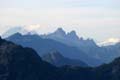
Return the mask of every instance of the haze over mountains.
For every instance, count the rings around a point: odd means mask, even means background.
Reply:
[[[88,65],[92,65],[93,66],[98,65],[102,63],[99,59],[96,59],[90,56],[89,56],[82,51],[75,47],[72,47],[59,42],[51,39],[44,39],[41,37],[37,35],[22,35],[19,33],[17,33],[7,38],[6,40],[11,41],[17,44],[19,44],[25,47],[30,47],[36,50],[39,55],[41,56],[48,52],[52,50],[56,50],[61,53],[64,57],[67,57],[73,59],[78,59],[88,64]]]
[[[6,38],[18,32],[22,34],[29,34],[27,33],[31,34],[35,34],[36,32],[35,31],[31,31],[23,27],[17,26],[18,27],[14,27],[9,29],[3,34],[2,35],[3,38]]]
[[[95,68],[91,68],[75,67],[67,66],[59,68],[55,67],[48,63],[42,60],[34,50],[30,48],[24,48],[21,46],[15,44],[11,42],[6,41],[0,38],[0,80],[120,80],[120,58],[115,59],[112,63],[100,66]]]
[[[66,33],[62,28],[58,28],[56,31],[47,35],[45,35],[41,36],[46,39],[52,39],[58,41],[67,45],[76,47],[84,52],[88,55],[95,58],[102,60],[100,61],[107,63],[105,62],[110,62],[112,60],[116,57],[120,56],[120,50],[118,49],[120,49],[118,46],[116,50],[114,49],[106,49],[107,47],[114,46],[116,45],[114,43],[114,45],[110,45],[106,46],[106,48],[103,46],[104,47],[99,47],[94,41],[93,39],[88,39],[84,40],[83,38],[79,38],[76,33],[75,31],[70,31],[72,32]],[[119,40],[116,40],[117,41],[116,44],[117,45],[120,45]],[[115,40],[113,40],[110,40],[111,42]],[[115,54],[114,51],[117,51]]]
[[[8,29],[5,33],[2,34],[2,37],[5,38],[9,37],[10,35],[13,35],[13,34],[18,32],[22,34],[38,34],[38,33],[40,34],[41,31],[41,29],[39,29],[40,25],[30,25],[30,26],[18,26]],[[100,46],[108,46],[108,45],[113,45],[117,43],[120,42],[120,39],[119,38],[108,38],[108,39],[101,41],[98,40],[98,42],[96,44]],[[74,31],[68,32],[68,35],[69,35],[69,33],[71,33],[72,32],[76,34],[76,32],[73,30]],[[64,31],[63,33],[65,32],[66,33],[62,28],[58,28],[58,29],[62,29]],[[83,38],[81,37],[82,40]],[[40,31],[38,32],[38,30]],[[77,35],[78,38],[78,35]],[[49,32],[49,33],[51,33]],[[35,28],[35,29],[34,28]],[[36,30],[37,30],[37,31]],[[80,36],[80,35],[79,35]],[[91,37],[91,36],[90,36]]]
[[[53,50],[57,50],[59,52],[65,57],[67,57],[73,59],[78,59],[86,63],[90,66],[96,66],[100,65],[104,63],[108,63],[115,59],[115,58],[120,56],[120,46],[119,48],[120,43],[119,42],[114,45],[104,46],[100,47],[95,43],[93,39],[87,39],[79,38],[76,33],[75,31],[70,31],[72,32],[66,33],[62,28],[58,28],[55,32],[45,35],[37,35],[36,33],[34,34],[29,33],[31,32],[24,34],[26,35],[22,35],[19,33],[17,33],[13,35],[8,37],[7,40],[11,41],[26,47],[31,47],[37,51],[40,56],[48,52]]]
[[[120,80],[120,0],[0,0],[0,80]]]

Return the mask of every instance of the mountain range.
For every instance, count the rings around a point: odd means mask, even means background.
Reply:
[[[39,55],[42,56],[46,53],[53,50],[53,51],[55,50],[59,52],[65,57],[67,57],[71,59],[76,59],[86,63],[90,66],[94,66],[102,64],[103,63],[99,60],[89,56],[85,53],[79,49],[78,48],[69,46],[54,40],[50,39],[44,39],[42,38],[38,35],[22,35],[19,33],[17,33],[7,38],[6,40],[11,41],[17,44],[21,45],[25,47],[30,47],[36,50]]]
[[[95,68],[87,67],[86,68],[80,67],[66,66],[58,68],[42,60],[38,54],[33,49],[14,44],[14,43],[4,40],[0,38],[0,80],[120,80],[120,58],[115,59],[114,61],[108,64],[105,64]]]
[[[120,47],[115,46],[117,45],[120,45],[118,41],[115,45],[110,45],[109,45],[105,47],[106,46],[101,46],[101,47],[97,45],[93,39],[88,39],[90,38],[86,39],[86,40],[81,37],[81,38],[78,37],[75,31],[73,31],[66,33],[62,28],[58,28],[55,32],[45,35],[41,35],[41,37],[43,37],[45,39],[51,39],[65,44],[73,47],[76,47],[81,50],[89,56],[93,57],[100,60],[105,63],[108,63],[115,59],[116,57],[120,56]],[[109,47],[111,46],[112,46],[111,50]],[[112,40],[114,39],[110,40],[108,41],[114,41]]]
[[[66,57],[73,59],[79,59],[84,62],[88,64],[89,65],[96,66],[100,65],[104,63],[108,63],[115,59],[116,58],[120,56],[120,44],[119,42],[113,45],[103,46],[101,46],[101,47],[97,45],[93,39],[88,39],[90,38],[86,39],[86,40],[81,37],[81,38],[78,37],[75,31],[73,31],[66,33],[62,28],[58,28],[55,32],[44,35],[31,34],[27,33],[27,35],[25,35],[17,34],[19,35],[15,34],[13,35],[8,37],[7,40],[9,40],[21,45],[34,48],[39,54],[43,54],[48,52],[52,50],[58,50],[58,52],[62,53],[63,56]],[[18,36],[21,35],[21,38],[19,37]],[[40,49],[38,48],[41,47]],[[74,52],[75,50],[75,54]]]

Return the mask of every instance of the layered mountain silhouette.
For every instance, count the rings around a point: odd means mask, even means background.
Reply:
[[[120,44],[118,43],[117,43],[114,45],[102,46],[101,47],[97,45],[96,44],[94,41],[94,40],[88,38],[87,40],[86,38],[86,40],[81,37],[82,38],[79,38],[74,30],[70,32],[66,33],[62,28],[58,28],[55,32],[45,35],[41,35],[40,34],[41,38],[46,39],[51,39],[58,42],[63,43],[65,45],[78,48],[81,51],[85,53],[86,53],[87,56],[94,58],[101,61],[103,63],[108,63],[115,59],[116,57],[120,56],[120,48],[114,47],[110,48],[110,46],[116,46],[116,44]],[[25,31],[25,29],[23,29],[20,27],[15,27],[17,28],[13,28],[7,31],[4,35],[4,37],[7,36],[7,37],[14,34],[15,33],[19,32],[23,34],[31,35],[32,34],[37,34],[33,31],[34,32]]]
[[[59,68],[55,67],[48,63],[42,60],[40,57],[33,49],[29,48],[24,48],[21,46],[15,44],[11,42],[6,41],[0,38],[0,80],[120,80],[120,58],[115,59],[112,63],[103,65],[95,68],[86,68],[80,67],[66,66]]]
[[[116,46],[120,44],[118,43],[114,45],[105,46],[101,46],[101,47],[95,44],[97,43],[93,42],[95,41],[91,39],[86,39],[86,40],[82,38],[79,38],[76,33],[77,32],[73,31],[66,33],[62,28],[58,28],[55,32],[45,35],[36,35],[27,34],[26,38],[25,37],[24,35],[25,40],[23,39],[23,35],[21,39],[22,39],[22,43],[19,39],[17,41],[17,37],[14,35],[11,36],[7,38],[9,40],[15,42],[24,46],[26,46],[34,48],[38,53],[43,54],[50,51],[51,50],[57,50],[61,53],[62,53],[63,56],[66,57],[73,59],[79,59],[88,64],[89,65],[90,65],[94,66],[99,65],[103,63],[108,63],[110,62],[119,56],[120,56],[120,47],[118,47]],[[43,44],[45,45],[43,46],[39,49],[41,41],[40,42],[37,38],[38,41],[37,42],[35,41],[37,40],[32,38],[34,35],[34,38],[36,37],[35,36],[39,37],[42,41],[42,45]],[[80,53],[79,56],[82,56],[78,58],[77,56],[72,56],[72,54],[77,55],[77,53]],[[31,38],[31,39],[29,39],[27,39],[27,35],[30,38],[31,35]],[[32,39],[32,41],[28,42],[27,40],[31,40]],[[93,59],[91,59],[87,58],[89,57]],[[85,60],[83,59],[81,58],[85,58]],[[48,41],[47,42],[47,43],[44,42]],[[59,45],[63,44],[62,45],[62,46]],[[50,45],[50,47],[47,46]],[[78,50],[75,50],[76,48]],[[66,47],[68,48],[65,48]],[[75,54],[74,52],[75,51]],[[66,54],[68,55],[65,55]],[[88,57],[85,57],[86,56]]]
[[[72,66],[78,66],[83,67],[87,67],[89,66],[85,63],[79,60],[71,59],[68,58],[61,55],[62,54],[57,51],[50,51],[50,52],[42,56],[42,58],[43,60],[52,64],[58,67],[67,66],[65,65]]]
[[[45,39],[51,39],[65,44],[73,47],[76,47],[81,50],[89,56],[99,59],[103,62],[106,63],[108,63],[115,59],[116,57],[120,56],[120,47],[116,47],[108,48],[113,45],[108,46],[104,47],[105,46],[100,47],[97,45],[96,44],[94,41],[95,40],[90,39],[86,39],[86,40],[81,37],[81,38],[78,37],[75,31],[73,31],[66,33],[62,28],[58,28],[55,32],[45,35],[40,35]],[[119,44],[118,42],[117,44]],[[116,46],[115,44],[114,46]]]
[[[54,40],[50,39],[44,39],[37,35],[22,35],[19,33],[17,33],[11,36],[6,39],[7,40],[11,41],[17,44],[19,44],[25,47],[30,47],[36,50],[39,55],[42,56],[46,53],[52,50],[56,50],[61,53],[64,57],[67,57],[71,59],[77,59],[88,64],[90,66],[96,66],[102,64],[102,63],[99,59],[95,59],[95,58],[89,56],[85,53],[79,49],[78,48],[69,46]]]

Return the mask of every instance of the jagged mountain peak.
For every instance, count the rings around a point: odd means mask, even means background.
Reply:
[[[79,40],[79,38],[74,30],[70,32],[67,34],[68,37],[75,40],[75,39],[78,40]]]
[[[64,32],[63,28],[59,28],[55,31],[63,31]]]
[[[76,32],[73,30],[69,33],[72,34],[76,35]]]
[[[95,41],[93,39],[89,38],[85,40],[88,42],[95,43]]]
[[[62,28],[58,28],[54,33],[60,35],[66,35],[66,33]]]
[[[21,37],[22,35],[22,34],[18,32],[14,34],[11,36]]]

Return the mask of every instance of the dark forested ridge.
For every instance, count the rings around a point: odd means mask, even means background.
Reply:
[[[14,44],[10,42],[8,42],[4,40],[0,39],[0,80],[49,80],[49,77],[51,80],[51,77],[55,74],[52,74],[57,72],[54,72],[56,68],[51,65],[47,63],[42,61],[41,59],[33,49],[29,48],[24,48],[20,46]]]
[[[24,48],[20,46],[10,42],[6,41],[2,39],[0,39],[0,80],[120,80],[120,58],[115,59],[112,63],[103,65],[99,67],[94,68],[90,68],[74,67],[67,66],[59,68],[57,68],[46,62],[42,61],[40,57],[38,55],[33,49],[29,48]]]

